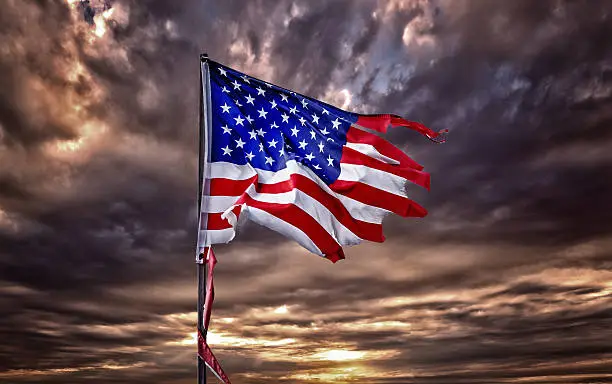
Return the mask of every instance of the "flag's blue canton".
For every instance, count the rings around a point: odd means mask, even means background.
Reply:
[[[346,142],[346,134],[351,124],[357,120],[358,115],[341,110],[323,102],[301,95],[243,74],[214,62],[210,62],[211,93],[212,103],[212,138],[211,161],[215,162],[222,161],[237,164],[251,164],[254,168],[275,171],[285,168],[287,161],[293,159],[307,166],[320,178],[329,185],[339,177],[342,149]]]

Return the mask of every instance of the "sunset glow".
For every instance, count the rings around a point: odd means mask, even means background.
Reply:
[[[315,356],[322,359],[332,361],[343,361],[358,360],[362,358],[365,354],[364,352],[353,351],[333,350],[328,350],[330,351],[323,352],[316,355]]]

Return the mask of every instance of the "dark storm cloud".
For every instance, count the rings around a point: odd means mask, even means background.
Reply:
[[[194,322],[195,280],[193,269],[197,160],[198,54],[205,49],[215,60],[310,96],[343,104],[342,88],[352,95],[350,107],[356,111],[397,113],[437,129],[450,128],[449,143],[437,147],[412,132],[393,129],[385,136],[432,172],[432,192],[414,190],[415,198],[431,211],[426,220],[387,219],[385,245],[365,245],[347,250],[348,260],[332,266],[259,226],[247,225],[234,244],[218,248],[217,291],[211,343],[235,382],[307,382],[306,376],[323,381],[458,383],[533,381],[548,383],[609,381],[610,350],[603,336],[610,327],[611,181],[610,135],[612,86],[610,4],[604,1],[400,1],[174,2],[169,1],[115,1],[115,13],[92,30],[69,2],[11,1],[0,14],[0,129],[0,382],[52,382],[181,383],[193,380],[194,345],[189,344]],[[365,357],[335,361],[329,350],[363,351]]]
[[[3,74],[0,80],[0,119],[3,129],[2,141],[9,144],[30,144],[54,138],[69,138],[73,135],[70,127],[57,120],[53,110],[43,107],[36,111],[28,92],[36,90],[23,87],[25,82],[43,78],[60,93],[65,85],[63,80],[45,60],[50,56],[62,57],[65,53],[61,45],[44,35],[45,31],[55,28],[59,36],[69,28],[69,13],[66,7],[48,6],[42,8],[30,3],[25,3],[17,7],[12,5],[4,6],[0,21],[1,26],[0,33],[3,43],[0,65],[0,70]],[[25,32],[26,28],[30,36],[24,37],[15,34],[18,30]],[[41,17],[44,13],[49,17]],[[46,101],[41,99],[41,104]],[[44,125],[45,129],[40,128]]]
[[[583,7],[584,3],[554,3],[540,2],[529,6],[481,2],[455,21],[444,24],[446,16],[442,13],[437,37],[442,41],[460,39],[463,48],[454,54],[442,57],[433,64],[417,70],[418,74],[380,100],[395,113],[410,110],[411,117],[437,128],[450,127],[455,147],[441,150],[445,155],[439,156],[438,149],[425,154],[427,167],[433,174],[433,188],[427,199],[428,205],[442,211],[447,207],[455,212],[457,224],[465,224],[463,232],[454,227],[440,234],[446,239],[459,241],[500,240],[506,242],[523,241],[556,243],[582,240],[610,232],[610,203],[606,197],[612,186],[599,175],[610,174],[609,161],[585,165],[580,163],[536,165],[539,159],[562,143],[573,142],[579,137],[594,147],[607,140],[609,94],[596,100],[589,96],[589,109],[582,107],[576,98],[579,89],[593,83],[606,88],[602,74],[609,65],[610,49],[603,36],[612,32],[602,15],[594,22],[592,13]],[[398,141],[408,140],[408,136],[393,132]],[[425,146],[410,136],[411,145]],[[594,2],[594,9],[605,5],[600,2]],[[427,225],[418,228],[429,230]]]

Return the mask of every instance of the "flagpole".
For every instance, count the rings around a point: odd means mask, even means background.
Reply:
[[[209,139],[208,135],[211,116],[209,112],[210,94],[210,81],[208,59],[208,55],[205,53],[200,55],[200,96],[199,119],[199,157],[198,212],[198,239],[200,238],[199,232],[202,227],[202,218],[201,213],[203,192],[208,193],[207,189],[204,184],[206,180],[204,173],[210,156],[208,149],[209,143]],[[207,330],[204,327],[204,308],[206,287],[207,265],[204,259],[204,255],[199,252],[199,244],[196,244],[197,256],[196,260],[197,266],[198,292],[197,317],[197,327],[205,338]],[[198,355],[197,360],[197,384],[206,384],[206,365],[203,359]]]

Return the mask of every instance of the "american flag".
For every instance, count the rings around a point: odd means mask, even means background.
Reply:
[[[237,224],[247,218],[291,238],[313,253],[325,257],[333,262],[345,257],[341,246],[358,244],[363,240],[383,242],[382,220],[390,212],[406,217],[424,217],[428,211],[407,196],[405,185],[408,181],[429,190],[431,176],[417,163],[400,150],[371,131],[385,132],[388,126],[404,126],[415,130],[438,142],[442,132],[435,132],[419,123],[408,121],[394,115],[362,115],[345,111],[323,102],[246,75],[214,61],[209,61],[211,123],[207,132],[209,161],[204,171],[205,188],[203,193],[198,242],[200,251],[210,245],[229,242],[235,237]]]

